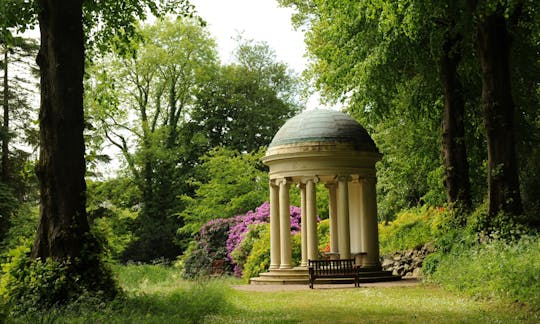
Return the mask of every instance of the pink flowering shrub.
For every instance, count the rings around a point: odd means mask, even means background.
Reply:
[[[256,231],[256,229],[253,225],[264,223],[269,223],[270,215],[270,206],[267,201],[253,211],[250,211],[243,215],[236,216],[237,224],[231,227],[226,244],[229,258],[233,261],[235,275],[242,276],[243,265],[251,251],[252,243],[242,245],[241,243],[247,238],[250,231]],[[291,233],[294,234],[300,231],[301,221],[301,211],[299,207],[294,206],[290,206],[290,211]],[[259,236],[255,234],[248,238],[251,242]]]
[[[264,224],[269,223],[270,213],[270,207],[267,201],[253,211],[250,211],[244,214],[225,219],[218,219],[212,220],[203,225],[198,233],[194,236],[194,241],[184,257],[184,276],[188,278],[192,278],[210,273],[211,265],[214,260],[224,259],[226,264],[226,271],[231,272],[233,268],[235,275],[241,276],[244,263],[251,250],[252,243],[241,244],[246,238],[251,229],[255,230],[257,224]],[[294,234],[300,231],[300,208],[294,206],[290,206],[291,222],[291,233]],[[247,240],[252,240],[257,239],[257,234],[253,233]]]
[[[197,234],[195,234],[194,239],[183,258],[184,262],[184,277],[191,279],[202,275],[206,275],[210,274],[212,262],[216,260],[225,260],[225,271],[232,272],[233,266],[228,257],[228,253],[224,243],[227,239],[230,227],[235,225],[235,218],[226,218],[228,219],[218,218],[210,221],[203,225]]]

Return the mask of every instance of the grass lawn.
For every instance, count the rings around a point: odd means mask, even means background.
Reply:
[[[110,304],[95,304],[91,307],[83,301],[78,305],[44,314],[31,314],[16,320],[21,322],[66,323],[286,323],[422,323],[540,323],[540,314],[514,304],[498,301],[475,300],[454,294],[434,286],[355,288],[348,285],[342,288],[269,292],[242,291],[231,288],[231,284],[240,284],[234,278],[195,282],[187,282],[181,279],[179,271],[171,268],[148,266],[123,266],[117,268],[120,283],[126,292],[126,296]]]

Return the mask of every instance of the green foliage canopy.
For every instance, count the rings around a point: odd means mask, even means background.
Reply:
[[[268,173],[262,169],[260,160],[264,153],[264,149],[248,153],[240,153],[234,150],[222,147],[217,147],[201,158],[201,165],[198,171],[204,180],[194,180],[191,184],[195,186],[195,197],[185,195],[181,197],[188,207],[179,215],[186,225],[181,230],[190,233],[196,233],[204,223],[210,220],[220,218],[228,218],[255,208],[268,198]]]

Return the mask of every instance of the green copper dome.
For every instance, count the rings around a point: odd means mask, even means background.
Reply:
[[[309,110],[303,112],[288,120],[280,129],[276,134],[268,148],[274,148],[279,146],[311,143],[315,146],[321,144],[331,143],[352,145],[355,151],[378,152],[377,147],[365,129],[356,121],[348,115],[341,112],[330,110]]]

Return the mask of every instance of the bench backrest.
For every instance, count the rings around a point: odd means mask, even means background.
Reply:
[[[309,269],[310,267],[316,274],[327,275],[337,274],[349,272],[354,272],[354,259],[340,259],[336,260],[308,260]]]

